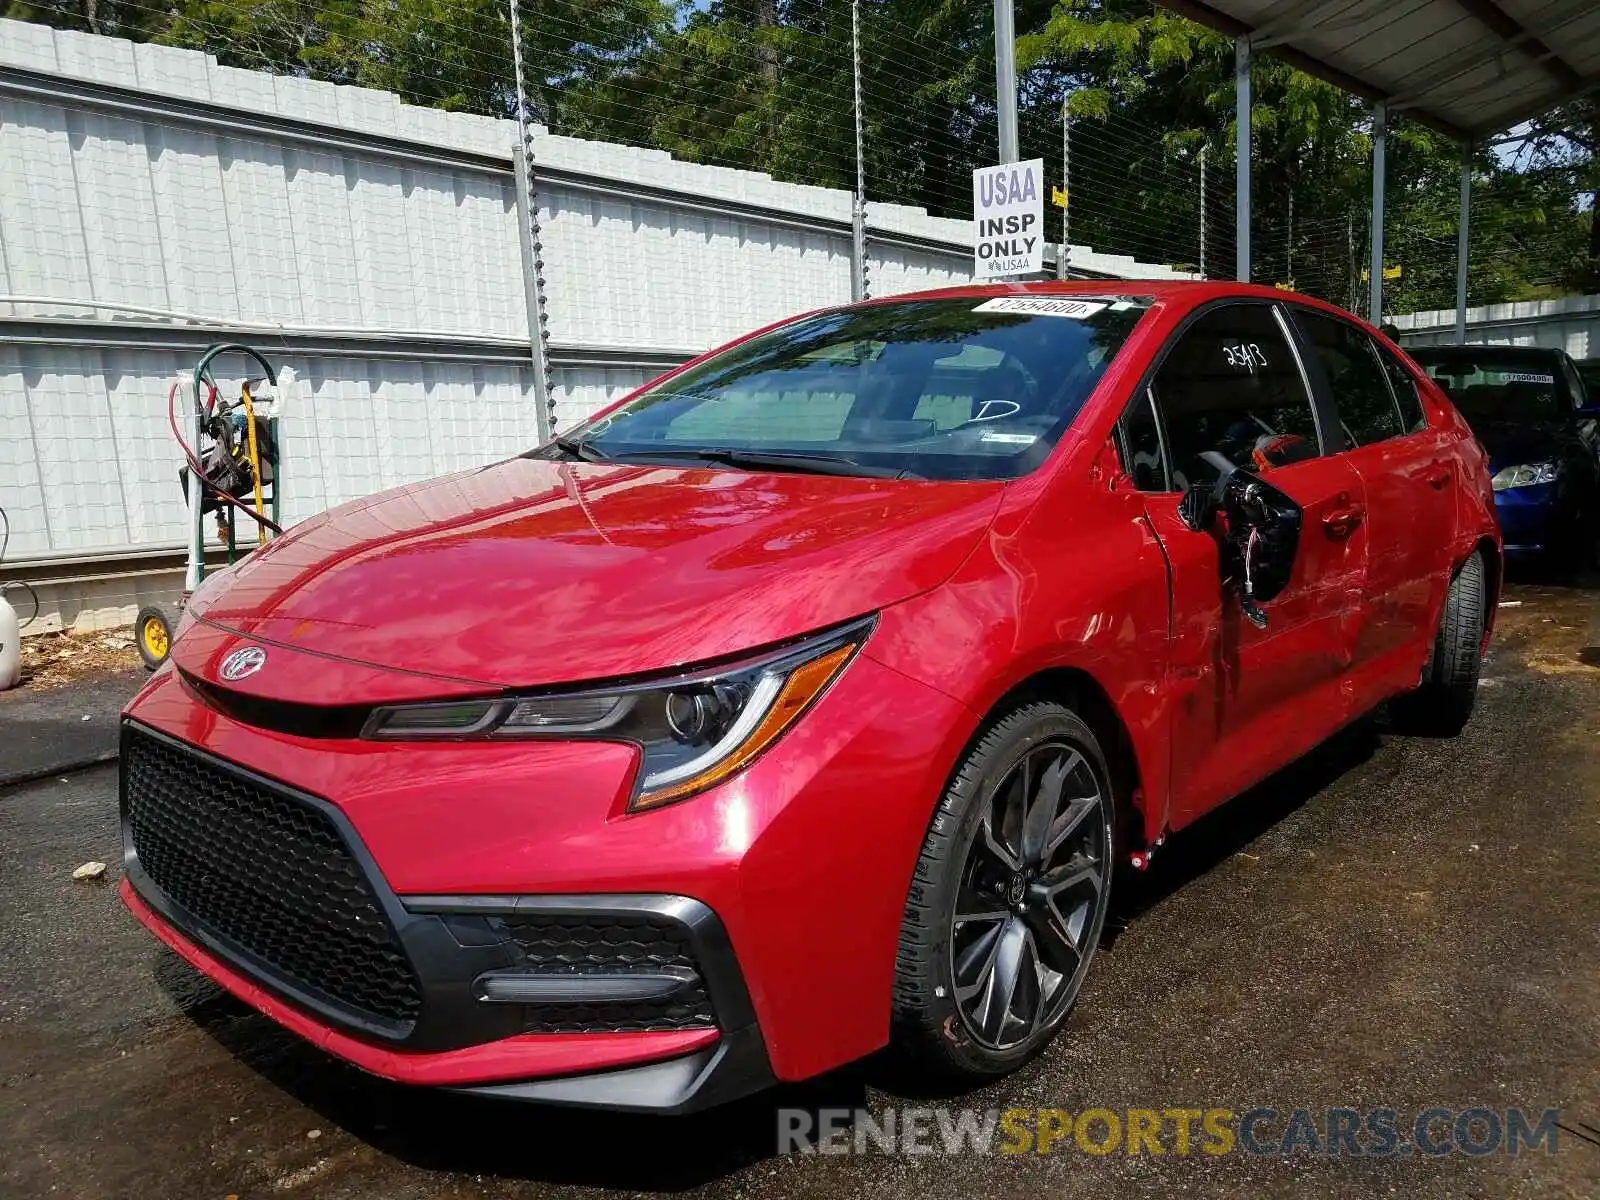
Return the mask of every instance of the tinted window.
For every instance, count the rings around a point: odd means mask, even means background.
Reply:
[[[1264,469],[1317,456],[1319,445],[1314,415],[1298,363],[1270,306],[1236,303],[1211,310],[1190,325],[1171,348],[1155,377],[1153,388],[1164,429],[1175,488],[1218,477],[1218,468],[1201,457],[1204,452],[1217,452],[1237,466]]]
[[[869,468],[901,470],[932,479],[1009,479],[1037,467],[1066,430],[1149,304],[1126,296],[1016,296],[904,301],[840,310],[803,318],[740,344],[656,386],[572,434],[624,463],[657,455],[692,459],[695,450],[745,450],[825,456]]]
[[[1550,421],[1565,415],[1557,375],[1559,369],[1556,356],[1548,351],[1492,347],[1421,348],[1412,355],[1447,394],[1468,421],[1522,423]]]
[[[1563,372],[1566,378],[1571,401],[1572,407],[1579,408],[1586,406],[1588,402],[1586,385],[1571,358],[1563,357],[1562,362]]]
[[[1396,356],[1381,346],[1375,346],[1391,385],[1400,413],[1405,432],[1412,433],[1425,428],[1427,423],[1416,382],[1411,373]]]
[[[1364,445],[1400,435],[1404,431],[1391,389],[1367,335],[1353,325],[1319,313],[1302,310],[1295,314],[1323,368],[1345,432],[1354,445]]]

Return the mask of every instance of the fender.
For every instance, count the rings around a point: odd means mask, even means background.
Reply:
[[[1008,533],[1000,521],[953,577],[936,589],[885,610],[864,654],[959,701],[971,718],[949,738],[944,752],[949,773],[1001,701],[1042,674],[1065,671],[1087,677],[1104,697],[1129,741],[1142,797],[1143,827],[1148,842],[1165,829],[1169,812],[1170,706],[1176,693],[1169,678],[1170,580],[1168,563],[1134,492],[1079,488],[1098,494],[1067,522],[1049,520],[1049,503],[1042,504]]]

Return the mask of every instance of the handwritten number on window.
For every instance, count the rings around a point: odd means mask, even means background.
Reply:
[[[1240,343],[1222,346],[1227,365],[1232,368],[1253,371],[1258,367],[1266,367],[1269,362],[1257,343]]]

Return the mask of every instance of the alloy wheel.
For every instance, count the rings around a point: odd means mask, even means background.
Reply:
[[[1067,742],[1052,740],[1030,747],[1008,771],[986,799],[964,861],[952,915],[951,964],[956,1008],[970,1035],[988,1049],[1013,1049],[1061,1019],[1079,988],[1097,937],[1111,868],[1109,806],[1105,787],[1084,755]]]

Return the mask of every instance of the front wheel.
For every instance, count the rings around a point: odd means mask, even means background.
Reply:
[[[1031,702],[992,722],[963,762],[939,803],[919,858],[903,916],[894,992],[896,1039],[918,1066],[934,1074],[975,1082],[1010,1072],[1036,1054],[1065,1022],[1098,944],[1109,898],[1114,848],[1114,799],[1106,759],[1091,728],[1071,710],[1054,702]]]

